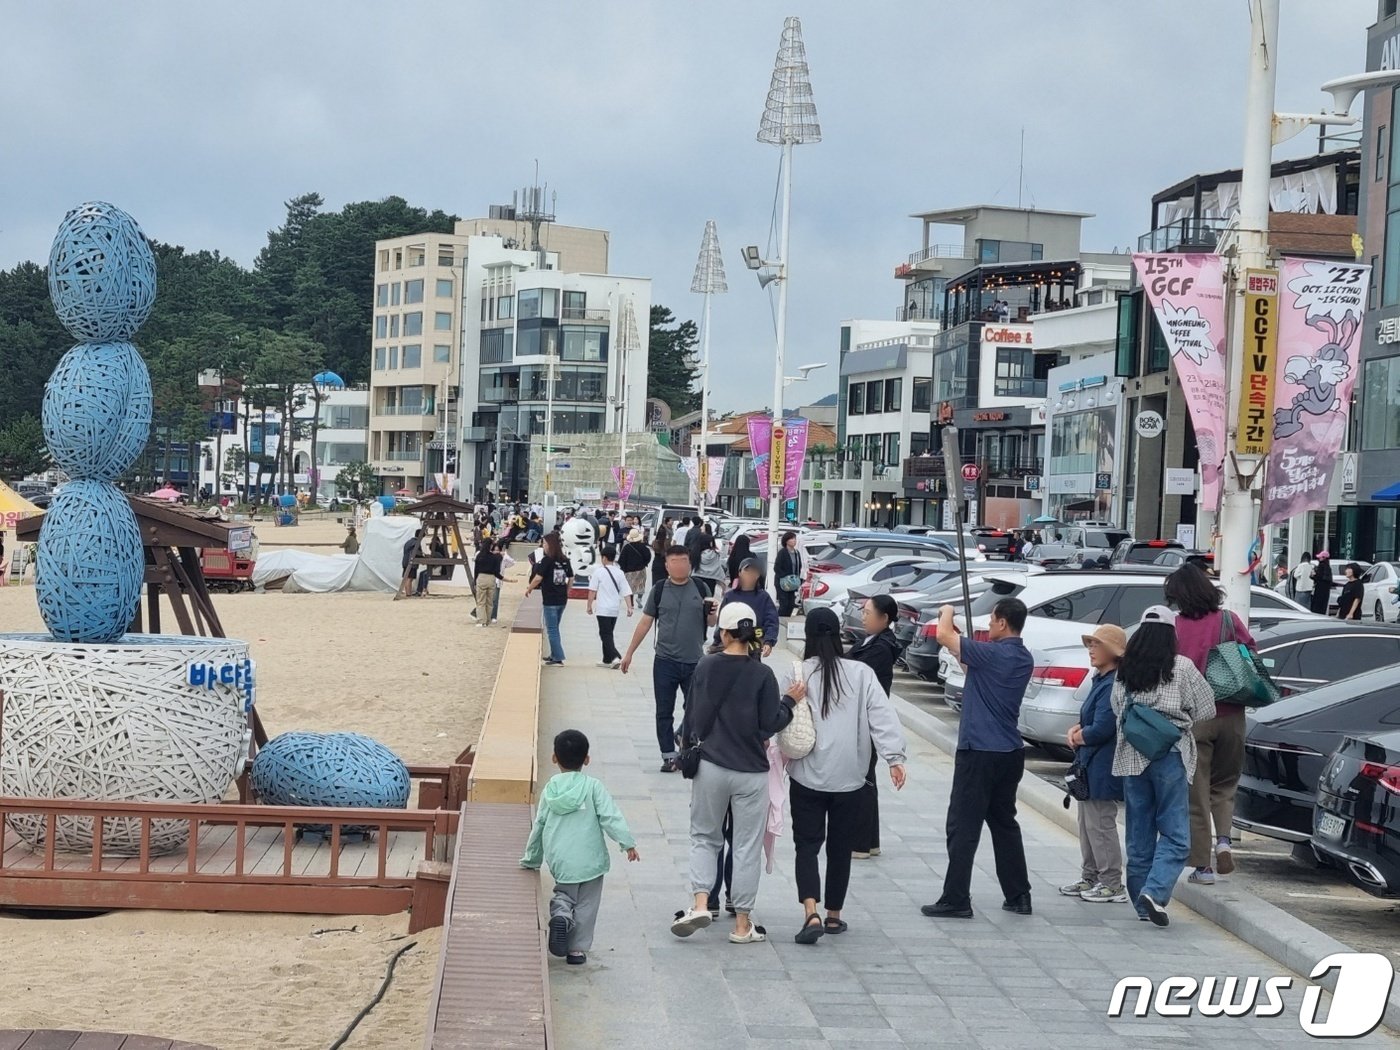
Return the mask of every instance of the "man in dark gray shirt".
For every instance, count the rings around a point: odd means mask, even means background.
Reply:
[[[654,585],[647,595],[642,615],[620,667],[624,674],[629,672],[633,656],[655,623],[656,629],[652,675],[655,697],[657,738],[662,757],[661,772],[676,772],[677,751],[674,731],[675,701],[677,688],[687,700],[692,674],[702,655],[709,626],[714,623],[714,602],[700,583],[692,578],[689,554],[684,546],[674,545],[667,549],[666,562],[667,578]]]

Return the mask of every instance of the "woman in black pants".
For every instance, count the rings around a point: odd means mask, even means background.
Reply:
[[[898,604],[886,593],[867,600],[862,615],[863,625],[867,633],[864,639],[849,651],[848,658],[862,663],[871,668],[887,697],[891,693],[894,664],[900,649],[891,627],[898,614]],[[863,821],[853,842],[853,858],[866,859],[880,854],[878,793],[875,775],[877,759],[873,749],[862,793],[865,803]]]
[[[652,547],[651,582],[653,586],[668,577],[665,564],[667,548],[671,545],[671,532],[666,526],[662,525],[657,527],[657,532]]]
[[[800,668],[817,740],[810,754],[789,764],[793,840],[796,852],[795,875],[806,918],[794,939],[801,944],[813,944],[825,934],[841,934],[848,928],[841,915],[849,882],[853,841],[864,820],[864,797],[862,791],[872,749],[887,761],[896,790],[904,784],[905,740],[898,720],[872,669],[855,661],[843,659],[839,620],[831,609],[819,609],[806,616],[804,660]],[[823,889],[818,855],[826,842],[825,920],[817,913]]]
[[[798,597],[798,590],[785,590],[782,583],[785,577],[794,576],[799,578],[799,588],[802,571],[802,558],[797,546],[797,533],[789,530],[783,533],[781,540],[781,546],[773,560],[772,565],[778,585],[777,595],[780,617],[790,617],[793,613]]]

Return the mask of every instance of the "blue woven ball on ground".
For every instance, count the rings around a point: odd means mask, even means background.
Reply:
[[[36,594],[41,615],[53,636],[60,641],[106,644],[118,640],[127,631],[139,603],[144,575],[143,545],[136,519],[126,496],[110,483],[93,480],[72,480],[55,494],[42,524],[38,546]]]
[[[47,445],[57,464],[73,478],[111,480],[129,469],[146,445],[152,413],[152,392],[148,370],[135,346],[127,342],[79,343],[63,356],[46,384],[42,408],[42,422]]]
[[[87,202],[70,211],[61,223],[51,249],[48,274],[50,296],[61,324],[77,339],[89,341],[129,340],[150,314],[156,293],[156,265],[150,246],[136,221],[122,209],[104,202]]]
[[[287,732],[274,738],[255,756],[249,784],[264,803],[268,804],[325,807],[407,808],[410,791],[410,777],[406,766],[389,748],[363,735],[352,733]]]

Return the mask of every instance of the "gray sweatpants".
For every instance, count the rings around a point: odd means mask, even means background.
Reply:
[[[550,905],[550,917],[564,915],[570,922],[568,950],[585,952],[591,949],[595,925],[600,904],[604,877],[600,876],[587,882],[570,884],[556,883]]]
[[[768,774],[764,772],[736,772],[702,759],[696,776],[692,781],[690,812],[690,877],[692,893],[709,892],[714,882],[719,853],[724,841],[723,826],[726,812],[732,808],[733,875],[730,898],[737,912],[750,913],[754,908],[762,868],[763,842],[768,810]]]
[[[1090,799],[1078,802],[1078,819],[1082,856],[1082,880],[1092,883],[1100,883],[1106,887],[1115,888],[1121,886],[1123,859],[1117,819],[1119,803],[1113,800]]]

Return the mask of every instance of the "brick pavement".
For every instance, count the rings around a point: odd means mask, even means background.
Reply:
[[[1297,1024],[1302,980],[1285,993],[1286,1010],[1274,1018],[1185,1017],[1114,1020],[1105,1015],[1113,986],[1123,976],[1278,976],[1280,965],[1189,910],[1174,905],[1168,930],[1137,921],[1130,905],[1091,905],[1056,895],[1056,886],[1077,876],[1079,852],[1076,839],[1022,806],[1020,819],[1032,876],[1035,915],[1023,917],[1001,911],[989,839],[984,836],[973,881],[974,921],[926,919],[917,909],[938,897],[945,860],[944,820],[953,764],[944,753],[910,733],[909,783],[898,796],[882,779],[882,856],[856,863],[846,910],[850,932],[802,947],[791,940],[802,919],[792,876],[792,840],[779,840],[774,874],[764,876],[754,917],[770,932],[767,944],[731,945],[725,938],[731,919],[682,941],[668,931],[670,916],[687,902],[688,784],[681,776],[659,774],[650,683],[650,643],[644,644],[629,676],[594,666],[600,651],[593,624],[576,601],[562,620],[567,666],[543,671],[541,721],[542,770],[548,770],[549,740],[565,726],[584,730],[592,743],[591,773],[605,781],[634,830],[642,862],[615,861],[607,880],[593,953],[584,968],[550,964],[555,1041],[560,1050],[739,1047],[796,1050],[839,1047],[1124,1048],[1164,1041],[1275,1047],[1317,1045]],[[1383,1030],[1350,1045],[1396,1045],[1399,1041]],[[617,627],[620,642],[633,623],[624,618]]]

